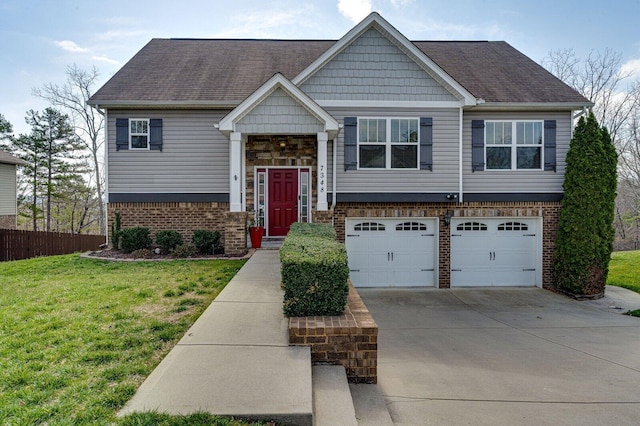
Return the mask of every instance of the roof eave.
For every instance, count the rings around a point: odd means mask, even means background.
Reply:
[[[590,108],[594,106],[594,102],[478,102],[478,103],[467,108],[470,110],[507,110],[514,111],[537,110],[559,111],[560,110],[566,111],[571,110],[571,111],[580,110],[584,108]]]
[[[243,100],[232,100],[218,101],[214,100],[196,101],[171,101],[163,100],[159,101],[129,100],[94,100],[90,99],[87,103],[91,106],[103,109],[131,108],[138,109],[143,109],[147,108],[154,109],[165,109],[169,108],[176,109],[199,109],[206,108],[221,109],[236,108]]]

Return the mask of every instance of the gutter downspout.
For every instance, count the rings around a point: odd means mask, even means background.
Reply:
[[[104,117],[104,178],[105,176],[104,185],[104,193],[106,197],[106,200],[100,200],[101,203],[106,201],[105,206],[104,214],[105,232],[105,244],[109,244],[108,210],[106,206],[108,203],[108,199],[109,195],[108,190],[108,148],[109,144],[108,133],[108,110],[101,110],[100,105],[96,104],[97,105],[91,105],[98,113]]]
[[[463,203],[463,108],[464,107],[460,106],[459,111],[459,160],[458,158],[459,164],[459,186],[458,193],[459,191],[458,201],[460,204]]]

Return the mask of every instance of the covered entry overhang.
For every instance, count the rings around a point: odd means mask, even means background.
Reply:
[[[328,211],[327,192],[328,173],[327,154],[328,141],[336,138],[340,128],[339,122],[289,80],[278,72],[219,122],[217,128],[229,138],[230,184],[230,212],[240,212],[246,210],[246,191],[248,168],[246,162],[247,155],[246,148],[248,139],[253,136],[290,136],[305,135],[315,137],[315,191],[317,195],[315,206],[316,211]]]

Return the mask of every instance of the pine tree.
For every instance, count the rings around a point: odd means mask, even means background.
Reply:
[[[554,256],[554,272],[558,289],[571,294],[583,296],[596,296],[604,294],[609,262],[613,246],[614,231],[612,225],[617,177],[616,173],[617,155],[607,130],[600,127],[594,115],[591,112],[587,118],[581,117],[575,129],[566,158],[566,168],[564,186],[564,193]]]

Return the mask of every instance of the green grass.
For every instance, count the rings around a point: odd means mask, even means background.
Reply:
[[[614,252],[609,266],[609,273],[607,281],[607,285],[619,286],[640,293],[640,251],[625,251],[623,252]]]
[[[76,254],[0,263],[0,425],[94,425],[99,424],[148,425],[208,424],[231,425],[240,423],[203,414],[185,417],[164,416],[153,413],[117,419],[114,414],[129,400],[141,383],[242,266],[245,261],[235,260],[174,261],[166,262],[111,262],[80,258]]]

